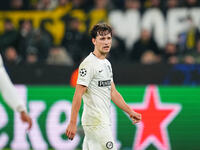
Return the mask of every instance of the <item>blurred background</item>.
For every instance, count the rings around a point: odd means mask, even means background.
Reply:
[[[107,22],[113,27],[113,41],[111,51],[108,57],[113,67],[114,79],[118,89],[122,94],[129,105],[143,114],[142,124],[133,127],[128,117],[123,112],[113,105],[112,110],[113,133],[119,150],[141,150],[145,149],[152,150],[158,149],[163,150],[200,150],[200,144],[200,77],[200,0],[194,0],[9,0],[0,2],[0,52],[3,58],[5,67],[12,81],[16,84],[20,94],[26,102],[35,125],[31,132],[27,134],[17,115],[12,112],[4,102],[0,100],[0,149],[15,149],[19,150],[28,149],[58,149],[65,150],[81,149],[82,140],[84,135],[79,121],[79,128],[77,138],[72,142],[67,140],[64,134],[66,125],[69,120],[70,109],[78,72],[77,68],[81,62],[93,49],[89,32],[93,25],[100,22]],[[162,109],[172,111],[159,120],[154,110],[162,111]],[[152,117],[158,121],[156,125],[152,124],[152,120],[148,121]],[[148,102],[155,104],[156,109],[147,109],[154,106],[148,104]],[[146,108],[151,116],[145,116]],[[157,126],[156,130],[150,127]],[[147,132],[143,127],[149,129]],[[81,107],[80,116],[82,112]]]

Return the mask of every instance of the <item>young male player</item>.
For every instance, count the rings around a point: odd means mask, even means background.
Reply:
[[[75,92],[73,99],[72,105],[70,122],[67,127],[66,134],[72,141],[76,133],[77,127],[77,118],[79,110],[81,105],[81,100],[83,96],[84,106],[82,117],[82,125],[84,130],[85,136],[83,144],[83,150],[104,150],[108,149],[117,150],[112,136],[111,128],[110,115],[111,100],[120,108],[128,114],[133,121],[133,124],[138,123],[141,119],[141,115],[132,110],[125,102],[123,98],[120,94],[116,89],[113,80],[112,68],[110,62],[106,58],[106,57],[110,50],[112,42],[112,30],[110,26],[104,23],[94,25],[91,31],[92,41],[94,45],[94,51],[88,55],[80,65],[79,68],[79,74]]]
[[[28,123],[28,131],[32,126],[32,121],[28,114],[25,106],[21,99],[19,97],[15,88],[9,78],[3,65],[3,63],[1,55],[0,56],[0,91],[3,97],[3,98],[8,105],[14,110],[20,113],[21,120],[24,122]]]

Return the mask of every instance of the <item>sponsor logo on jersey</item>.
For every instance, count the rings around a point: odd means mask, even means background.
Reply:
[[[98,86],[101,87],[111,86],[111,80],[105,80],[101,81],[98,81]]]

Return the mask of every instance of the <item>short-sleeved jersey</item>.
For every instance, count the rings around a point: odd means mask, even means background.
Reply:
[[[22,101],[22,100],[17,93],[17,92],[12,83],[4,67],[3,62],[1,55],[0,53],[0,94],[2,94],[3,98],[8,105],[15,110],[19,112],[24,111],[26,111],[26,109]]]
[[[110,62],[106,59],[99,59],[92,53],[90,53],[79,66],[79,72],[77,84],[87,86],[87,89],[83,96],[84,106],[82,117],[82,125],[110,125],[110,117],[111,95],[111,83],[113,80],[113,75],[111,66]]]

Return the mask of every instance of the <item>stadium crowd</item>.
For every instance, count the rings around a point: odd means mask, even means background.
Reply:
[[[71,66],[75,64],[79,64],[82,60],[92,49],[91,41],[88,33],[90,28],[91,20],[86,19],[84,22],[87,28],[83,31],[80,31],[82,20],[68,13],[61,18],[65,25],[64,33],[62,38],[59,43],[54,43],[54,36],[46,29],[45,24],[46,20],[41,21],[39,28],[34,28],[32,20],[26,19],[20,21],[18,27],[15,27],[12,20],[6,17],[2,18],[4,30],[0,35],[0,47],[1,53],[4,59],[5,63],[19,65],[24,63],[33,64],[43,63],[61,65],[67,65]],[[176,43],[168,41],[162,46],[156,41],[152,35],[152,31],[145,28],[141,28],[136,39],[127,46],[125,39],[117,35],[114,27],[113,37],[113,41],[110,55],[108,57],[111,62],[130,61],[128,62],[135,63],[151,64],[158,63],[167,63],[171,64],[182,63],[191,64],[200,63],[200,33],[198,27],[194,25],[192,17],[188,15],[187,19],[189,26],[186,30],[179,35]],[[191,8],[200,7],[200,0],[9,0],[0,2],[0,12],[9,11],[9,12],[20,11],[51,11],[68,6],[68,5],[72,6],[70,10],[81,10],[95,18],[91,12],[95,10],[105,10],[107,16],[113,10],[127,11],[128,10],[134,10],[142,14],[150,8],[155,8],[162,12],[165,17],[167,10],[175,8]],[[105,18],[105,20],[97,20],[100,21],[105,21],[110,22],[109,18]]]

